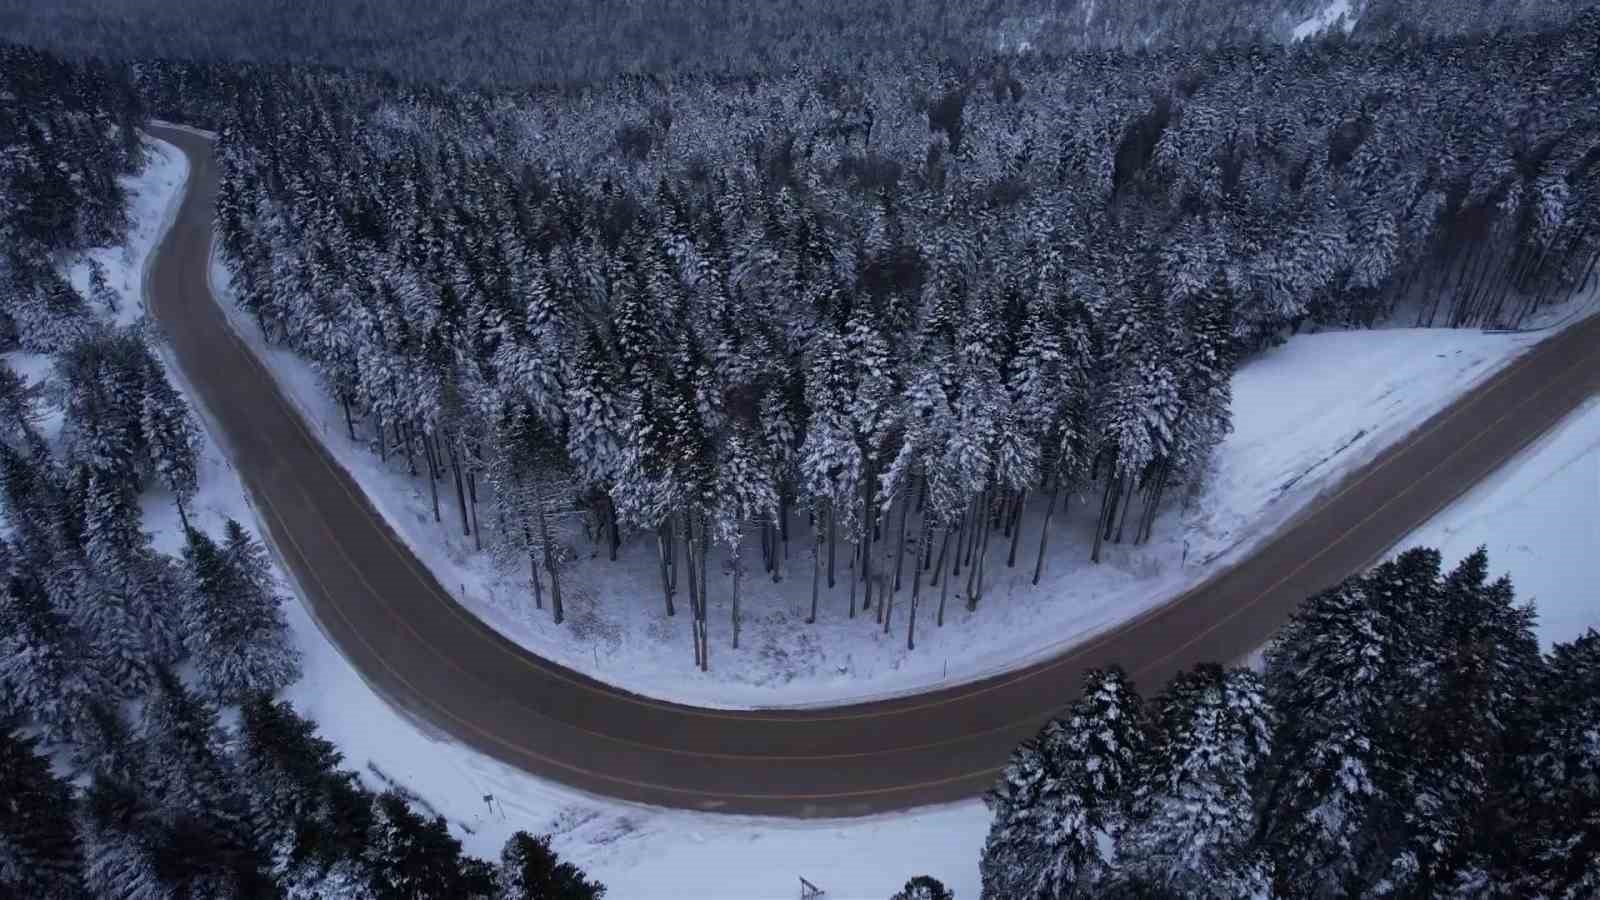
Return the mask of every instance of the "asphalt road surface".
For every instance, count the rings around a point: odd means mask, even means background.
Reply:
[[[1178,671],[1204,661],[1234,661],[1265,642],[1301,599],[1361,569],[1548,429],[1600,387],[1600,316],[1589,318],[1540,344],[1340,485],[1244,561],[1165,606],[1047,661],[1000,676],[901,699],[816,710],[726,711],[700,709],[647,699],[598,682],[522,650],[458,606],[393,534],[348,474],[328,455],[246,345],[234,335],[207,286],[216,173],[208,141],[183,131],[155,127],[154,134],[181,147],[192,161],[188,195],[150,270],[149,303],[270,533],[317,620],[372,687],[395,706],[491,756],[542,777],[602,795],[663,806],[789,816],[856,816],[972,797],[989,788],[1013,747],[1074,698],[1087,668],[1120,663],[1146,693],[1154,694]]]

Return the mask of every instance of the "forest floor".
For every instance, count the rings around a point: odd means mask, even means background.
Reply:
[[[481,756],[399,713],[371,691],[298,602],[285,609],[303,659],[303,678],[284,692],[373,788],[400,786],[422,806],[445,816],[469,852],[491,859],[515,829],[554,833],[554,848],[610,887],[609,896],[623,900],[694,896],[707,900],[794,897],[802,875],[843,900],[887,897],[912,874],[931,873],[965,899],[979,896],[978,859],[990,817],[979,800],[877,818],[836,821],[754,819],[651,809],[597,799],[544,782]],[[1235,382],[1237,427],[1206,491],[1244,497],[1231,519],[1206,518],[1224,532],[1207,540],[1225,547],[1244,528],[1255,534],[1280,522],[1309,497],[1308,479],[1325,480],[1377,450],[1527,343],[1487,342],[1472,332],[1391,332],[1302,336],[1244,366]],[[1538,631],[1545,646],[1599,624],[1592,587],[1600,578],[1600,407],[1594,401],[1404,542],[1438,544],[1449,562],[1486,543],[1494,571],[1510,571],[1522,597],[1534,597],[1542,612]],[[184,175],[182,156],[158,143],[172,154],[130,185],[137,217],[124,271],[109,273],[129,309],[137,309],[138,274]],[[235,472],[207,434],[194,507],[197,526],[214,533],[232,517],[259,535],[262,531]],[[145,523],[159,549],[176,553],[183,540],[171,499],[156,493],[145,497]],[[52,378],[48,357],[10,352],[2,357],[33,382]],[[1314,465],[1363,429],[1369,433],[1327,462]],[[1285,482],[1310,469],[1315,471],[1280,493]],[[279,568],[286,594],[295,587]],[[432,528],[430,511],[417,527]],[[124,247],[105,251],[119,259]]]
[[[997,533],[991,541],[982,600],[974,612],[965,607],[966,570],[952,582],[943,625],[937,624],[938,590],[925,589],[916,624],[916,648],[906,649],[911,552],[888,634],[872,614],[849,616],[852,548],[842,539],[837,547],[835,588],[821,587],[817,622],[808,625],[812,587],[812,538],[802,510],[792,516],[787,552],[775,579],[763,572],[759,535],[745,536],[742,646],[731,648],[729,557],[721,548],[710,552],[710,670],[700,673],[693,663],[688,607],[680,589],[678,616],[665,615],[655,542],[650,535],[625,540],[616,562],[571,519],[559,540],[569,555],[561,574],[567,621],[556,626],[548,608],[536,610],[524,560],[500,566],[488,548],[494,536],[492,505],[480,496],[484,551],[463,533],[450,479],[438,482],[441,522],[435,523],[426,475],[411,476],[403,453],[381,462],[366,422],[351,440],[342,410],[326,397],[309,365],[286,348],[265,345],[253,321],[231,303],[228,272],[214,262],[213,287],[238,331],[266,363],[278,383],[404,541],[462,605],[534,653],[638,694],[697,705],[730,708],[818,705],[870,699],[973,680],[1045,657],[1151,609],[1243,556],[1325,490],[1536,341],[1539,335],[1405,328],[1298,335],[1243,364],[1233,380],[1234,432],[1220,445],[1202,482],[1170,493],[1147,545],[1108,544],[1101,565],[1089,562],[1096,496],[1071,496],[1053,518],[1042,580],[1030,584],[1048,497],[1029,498],[1013,568],[1005,565],[1010,542]],[[872,563],[875,574],[893,572],[892,538]]]

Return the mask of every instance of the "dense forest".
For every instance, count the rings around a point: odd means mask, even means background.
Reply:
[[[363,787],[329,743],[273,693],[299,677],[275,574],[264,550],[242,526],[229,520],[217,536],[189,527],[181,560],[157,552],[143,526],[142,501],[173,502],[184,523],[197,485],[198,426],[154,351],[154,336],[143,325],[117,326],[114,293],[94,271],[86,298],[63,273],[64,263],[89,246],[122,244],[128,226],[120,177],[141,168],[143,110],[125,70],[65,64],[45,54],[5,46],[0,63],[0,351],[26,350],[54,359],[50,396],[0,361],[0,719],[0,896],[39,898],[493,897],[497,898],[598,897],[604,891],[550,851],[548,840],[518,833],[507,843],[499,867],[465,856],[443,819],[420,816],[398,793],[375,794]]]
[[[573,91],[470,92],[400,87],[386,79],[304,68],[170,63],[140,66],[139,91],[160,115],[220,128],[218,230],[239,299],[267,336],[304,354],[345,411],[346,427],[382,455],[401,454],[429,485],[436,519],[530,570],[534,602],[563,617],[561,571],[579,518],[612,545],[643,538],[656,548],[666,611],[685,591],[704,667],[707,597],[727,598],[737,646],[740,582],[758,559],[771,570],[795,531],[813,557],[813,588],[846,591],[888,629],[895,607],[939,588],[939,623],[950,587],[974,610],[993,565],[1017,566],[1023,508],[1035,510],[1034,573],[1045,563],[1051,517],[1067,498],[1087,495],[1100,524],[1084,554],[1099,559],[1102,541],[1147,540],[1163,502],[1196,482],[1229,424],[1229,378],[1237,361],[1306,323],[1513,326],[1589,284],[1600,260],[1600,105],[1593,87],[1600,14],[1540,34],[1352,44],[1341,38],[1283,48],[1012,57],[843,72],[815,68],[763,79],[623,78]],[[714,543],[732,557],[715,586],[706,560]]]
[[[561,2],[462,0],[446,5],[424,0],[55,0],[0,0],[0,32],[10,39],[66,52],[132,60],[155,58],[333,65],[387,72],[403,78],[477,84],[577,83],[627,73],[742,75],[779,72],[821,60],[849,70],[861,65],[896,66],[928,59],[978,57],[997,51],[1134,50],[1179,45],[1192,48],[1288,41],[1295,26],[1330,6],[1329,0],[907,0],[866,5],[842,0],[688,0]],[[1476,0],[1451,4],[1432,0],[1350,0],[1348,12],[1355,40],[1425,39],[1481,32],[1538,30],[1566,22],[1593,0]]]
[[[982,857],[983,896],[995,900],[1095,897],[1475,898],[1508,897],[1579,898],[1600,894],[1600,633],[1593,631],[1542,656],[1532,629],[1533,609],[1516,604],[1509,580],[1490,580],[1482,549],[1445,573],[1438,552],[1419,547],[1309,599],[1268,648],[1264,672],[1205,665],[1180,675],[1155,700],[1143,701],[1122,671],[1090,672],[1080,699],[1015,753],[989,803],[995,817]]]

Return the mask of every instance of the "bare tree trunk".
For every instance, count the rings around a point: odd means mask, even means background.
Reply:
[[[472,529],[469,522],[465,490],[462,475],[460,454],[458,450],[458,439],[453,436],[444,443],[451,468],[460,517],[464,535],[472,535]]]
[[[899,535],[895,559],[895,573],[893,582],[892,593],[898,591],[901,587],[905,546],[907,530],[907,520],[912,504],[911,492],[906,492],[901,499],[901,511]]]
[[[822,557],[823,553],[822,536],[819,517],[813,515],[813,555],[814,559],[810,614],[806,620],[806,624],[814,624],[817,617],[819,591],[822,572]]]
[[[666,615],[670,617],[676,616],[673,601],[673,587],[669,572],[671,564],[671,553],[666,533],[670,527],[670,515],[669,520],[658,525],[657,530],[658,555],[661,580],[665,599]]]
[[[836,585],[835,574],[836,519],[833,500],[831,498],[826,502],[825,512],[827,527],[827,563],[828,585],[831,591]]]
[[[861,608],[864,612],[872,606],[873,589],[871,565],[871,550],[873,523],[871,503],[871,466],[869,462],[866,476],[863,480],[862,523],[861,548],[860,552],[863,582],[863,602]]]
[[[981,522],[975,528],[977,553],[968,570],[967,593],[967,608],[975,611],[978,601],[977,591],[982,587],[975,581],[981,573],[981,562],[986,553],[989,535],[994,520],[988,512],[990,501],[986,499],[981,513]]]
[[[952,576],[959,577],[962,563],[962,557],[967,538],[968,521],[971,516],[971,507],[969,503],[968,509],[963,509],[958,519],[954,541],[954,550],[950,572],[935,575],[942,580],[947,580]]]
[[[418,472],[415,462],[412,444],[411,430],[408,423],[396,423],[396,430],[403,439],[410,476],[416,476]]]
[[[741,584],[742,570],[741,547],[742,530],[736,527],[731,556],[733,570],[732,575],[733,583],[732,587],[731,608],[732,648],[738,650],[741,624],[740,615]]]
[[[433,513],[436,523],[441,523],[442,519],[439,507],[437,481],[439,476],[438,467],[429,436],[425,431],[422,435],[422,442],[428,468],[428,479]]]
[[[1038,554],[1032,584],[1036,587],[1040,580],[1047,542],[1049,528],[1055,509],[1060,488],[1060,482],[1058,478],[1053,487],[1045,516],[1042,522]]]
[[[558,568],[548,526],[548,517],[542,488],[537,478],[533,478],[532,483],[541,539],[544,545],[545,564],[552,580],[552,610],[554,623],[559,625],[563,622],[564,614]]]
[[[858,554],[852,554],[852,559],[848,567],[850,583],[848,618],[853,619],[856,614],[856,598],[859,579],[858,576],[860,565]]]
[[[1015,505],[1011,522],[1011,542],[1007,558],[1007,568],[1014,568],[1019,540],[1021,531],[1022,517],[1028,492],[1024,489],[1019,491]]]
[[[618,512],[615,502],[607,492],[603,499],[607,510],[610,529],[610,543],[609,560],[615,563],[620,547],[620,528]]]
[[[469,500],[470,500],[469,509],[472,519],[472,530],[476,550],[482,551],[482,533],[478,510],[478,503],[476,493],[476,479],[475,472],[469,468],[466,474]]]
[[[686,582],[691,608],[691,632],[695,665],[704,671],[698,625],[700,596],[697,584],[698,573],[694,558],[695,546],[693,524],[690,511],[686,509],[684,513],[684,537]]]
[[[950,577],[948,573],[944,572],[947,549],[951,539],[951,529],[946,525],[942,530],[941,546],[934,572],[933,577],[939,579],[941,590],[936,621],[937,627],[942,627],[944,619],[944,613]]]
[[[789,535],[789,503],[787,491],[779,491],[779,529],[783,552],[783,558],[787,561],[787,555]]]
[[[537,552],[531,529],[527,524],[526,519],[524,519],[523,529],[527,545],[530,565],[530,578],[533,586],[536,609],[543,610],[542,597],[542,588],[538,573]]]
[[[380,452],[380,458],[382,462],[386,464],[388,448],[387,441],[387,437],[383,421],[376,413],[372,413],[372,417],[375,421],[375,430],[377,434]]]
[[[907,650],[914,650],[915,646],[914,638],[916,621],[916,616],[922,583],[923,566],[917,565],[913,574],[913,584],[910,603],[907,642]],[[921,522],[918,543],[919,554],[927,553],[931,550],[932,521],[924,514]]]
[[[707,619],[709,602],[707,568],[709,545],[709,531],[706,525],[705,515],[702,510],[698,517],[699,531],[699,547],[697,559],[699,565],[700,603],[698,609],[698,622],[701,652],[702,671],[709,671],[709,649]]]
[[[356,441],[356,434],[354,430],[353,421],[348,393],[341,392],[341,403],[347,423],[347,428],[349,436],[352,441]]]
[[[1112,474],[1108,474],[1099,515],[1095,530],[1095,536],[1091,553],[1091,561],[1095,563],[1100,562],[1100,553],[1107,526],[1112,511],[1111,500],[1114,493],[1120,495],[1120,481]]]
[[[1119,544],[1123,542],[1124,527],[1128,513],[1133,504],[1133,500],[1137,487],[1137,476],[1129,479],[1127,491],[1122,503],[1114,541]]]

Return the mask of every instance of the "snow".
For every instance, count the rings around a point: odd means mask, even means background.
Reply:
[[[1600,400],[1592,400],[1401,543],[1400,547],[1429,546],[1439,549],[1448,568],[1482,545],[1487,547],[1492,574],[1510,573],[1519,601],[1534,601],[1538,614],[1536,630],[1543,648],[1579,637],[1587,628],[1600,628],[1600,528]]]
[[[848,618],[850,548],[840,542],[837,588],[823,588],[818,620],[810,626],[811,542],[803,511],[795,516],[781,582],[764,575],[758,536],[746,538],[741,649],[731,649],[727,554],[714,549],[711,556],[710,672],[700,673],[693,664],[688,612],[665,616],[654,540],[627,540],[615,564],[571,522],[563,541],[573,554],[562,570],[568,623],[554,626],[548,610],[534,610],[525,564],[503,572],[461,532],[448,478],[439,486],[443,524],[434,523],[426,477],[410,477],[402,454],[381,463],[363,423],[351,441],[342,409],[326,398],[311,367],[289,350],[265,344],[255,323],[230,301],[229,272],[214,260],[213,289],[233,323],[342,466],[351,472],[403,540],[462,605],[532,652],[636,693],[718,709],[821,705],[909,693],[995,674],[1053,654],[1158,605],[1242,555],[1352,468],[1362,464],[1536,340],[1538,336],[1437,329],[1395,329],[1298,335],[1241,367],[1234,380],[1235,431],[1218,450],[1208,479],[1195,494],[1172,497],[1147,546],[1107,545],[1101,566],[1088,562],[1096,497],[1077,496],[1053,519],[1044,577],[1037,589],[1030,584],[1046,496],[1031,499],[1014,569],[1004,566],[1009,541],[995,537],[986,569],[986,591],[978,611],[968,613],[962,595],[966,572],[953,583],[944,626],[935,625],[936,591],[923,593],[914,651],[905,649],[909,580],[896,601],[894,625],[886,636],[871,615]],[[893,569],[889,559],[873,564],[877,574]]]
[[[1295,41],[1301,41],[1324,32],[1343,17],[1342,26],[1346,34],[1355,27],[1357,16],[1351,11],[1351,0],[1331,0],[1326,6],[1294,27],[1291,38]]]
[[[837,821],[759,819],[660,810],[603,800],[540,781],[462,747],[393,709],[372,692],[298,602],[285,609],[302,656],[303,678],[284,692],[375,789],[391,779],[447,819],[469,852],[491,859],[515,829],[554,833],[554,848],[604,883],[617,900],[679,896],[749,900],[795,896],[800,875],[828,890],[831,898],[886,898],[913,874],[932,874],[962,897],[979,897],[978,856],[990,820],[979,800],[882,817]],[[1531,336],[1397,330],[1382,333],[1302,335],[1246,365],[1235,378],[1236,431],[1219,452],[1211,480],[1191,508],[1223,504],[1208,514],[1168,511],[1156,533],[1181,532],[1191,544],[1189,567],[1136,579],[1130,572],[1171,563],[1175,534],[1136,554],[1112,550],[1123,581],[1152,595],[1162,586],[1183,584],[1207,568],[1195,562],[1216,551],[1237,553],[1289,516],[1341,473],[1363,461],[1531,343]],[[1468,552],[1492,520],[1510,537],[1522,532],[1502,516],[1542,517],[1539,536],[1512,538],[1541,549],[1512,555],[1522,567],[1551,566],[1550,587],[1534,586],[1515,568],[1523,593],[1539,595],[1546,629],[1556,620],[1556,580],[1579,587],[1595,583],[1595,563],[1577,553],[1600,546],[1595,499],[1600,489],[1600,406],[1585,410],[1421,531],[1418,538],[1444,541],[1448,555]],[[248,498],[200,410],[207,431],[192,514],[198,526],[214,533],[231,517],[260,535]],[[293,359],[270,350],[266,355],[291,391],[337,451],[344,424]],[[403,490],[383,495],[387,471],[352,454],[369,494],[415,521],[415,533],[436,542],[424,492],[399,475]],[[145,497],[145,523],[159,549],[177,553],[182,539],[173,503],[158,492]],[[50,378],[49,358],[12,353],[5,358],[33,380]],[[146,216],[175,206],[178,187],[169,184],[167,204],[151,203]],[[169,373],[193,405],[193,395],[168,357]],[[1582,602],[1567,602],[1568,621],[1584,619]],[[728,664],[732,654],[713,645],[713,664]],[[132,272],[144,266],[141,252],[128,254]],[[998,601],[979,612],[978,618],[1007,607]],[[1489,540],[1492,559],[1512,561]],[[1012,597],[1017,616],[1026,601]],[[633,660],[612,658],[616,669]],[[1035,615],[1052,608],[1035,602]]]

